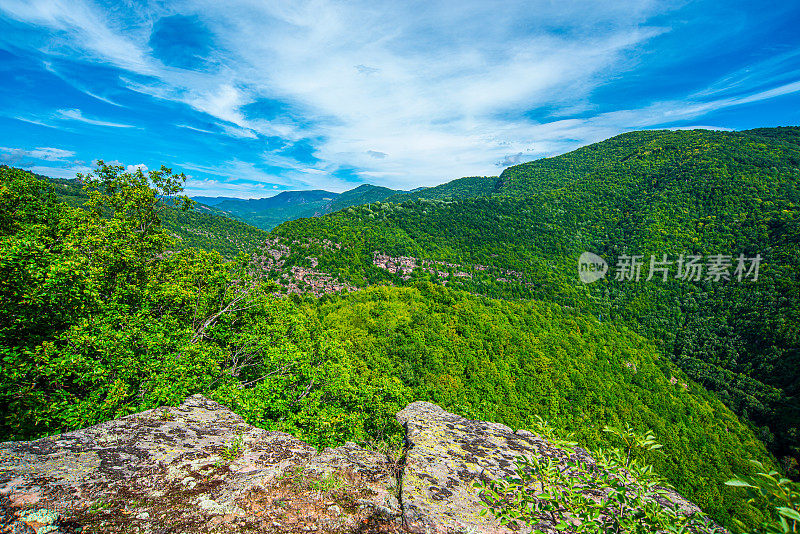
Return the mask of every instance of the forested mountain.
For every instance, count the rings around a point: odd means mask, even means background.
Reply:
[[[401,434],[392,416],[409,400],[429,400],[461,415],[526,428],[542,417],[591,448],[612,444],[604,425],[655,431],[664,448],[656,452],[655,468],[682,492],[726,526],[736,518],[752,526],[764,517],[765,503],[748,504],[737,490],[721,484],[735,473],[749,473],[748,457],[790,473],[797,473],[800,310],[800,233],[798,226],[800,151],[796,129],[764,129],[747,132],[670,131],[633,132],[560,156],[508,168],[500,177],[472,177],[359,206],[349,206],[328,215],[285,222],[273,230],[258,251],[231,261],[218,234],[187,248],[198,224],[238,223],[209,212],[195,213],[179,199],[180,179],[166,170],[130,174],[119,167],[101,167],[81,191],[73,181],[44,182],[23,171],[0,168],[0,359],[0,439],[30,438],[84,426],[203,393],[229,406],[255,425],[292,433],[319,446],[351,440],[393,447]],[[729,255],[729,278],[677,276],[680,257]],[[578,278],[578,259],[586,250],[607,259],[612,269],[606,277],[587,285]],[[335,198],[316,191],[316,200],[283,199],[284,213],[318,201],[333,210]],[[642,255],[641,279],[620,276],[617,261]],[[649,281],[647,258],[666,254],[670,271]],[[365,186],[349,192],[353,202],[383,197],[388,191]],[[734,272],[738,256],[761,259],[759,274]],[[254,215],[265,203],[250,202]],[[282,297],[281,285],[297,294]]]
[[[655,464],[678,488],[724,522],[734,517],[753,523],[761,514],[722,482],[745,467],[749,456],[772,463],[756,436],[713,396],[675,370],[651,342],[620,325],[602,322],[556,304],[493,300],[423,282],[412,288],[379,287],[347,295],[329,295],[319,299],[279,298],[246,258],[226,263],[218,253],[189,248],[168,254],[174,243],[158,217],[178,189],[178,179],[166,171],[151,171],[149,177],[107,167],[86,182],[89,199],[80,209],[64,203],[51,186],[19,170],[2,169],[0,240],[0,342],[5,370],[0,377],[1,439],[27,438],[84,426],[162,404],[173,404],[198,391],[227,404],[253,424],[292,433],[321,446],[347,440],[395,442],[403,435],[392,417],[411,399],[428,399],[468,416],[490,418],[519,428],[533,425],[539,415],[572,432],[586,445],[610,444],[605,423],[655,429],[665,447]]]
[[[283,222],[300,218],[318,216],[336,211],[350,206],[370,203],[382,200],[399,192],[387,188],[365,184],[343,193],[336,193],[320,190],[286,191],[271,197],[247,200],[219,197],[192,197],[198,202],[210,207],[212,212],[240,220],[261,229],[270,230]]]
[[[713,390],[741,416],[759,426],[762,439],[791,466],[800,458],[800,417],[797,388],[800,381],[800,230],[798,224],[800,157],[796,127],[745,132],[682,131],[633,132],[559,156],[509,168],[501,175],[498,192],[494,197],[445,201],[423,200],[355,207],[324,218],[287,223],[273,232],[289,242],[308,235],[338,243],[341,247],[303,249],[319,260],[319,267],[357,286],[382,281],[402,284],[428,278],[476,293],[508,298],[532,298],[557,302],[606,321],[620,321],[652,340],[694,379]],[[644,264],[640,281],[616,280],[611,275],[591,285],[582,285],[577,276],[578,258],[583,251],[595,252],[614,265],[624,254],[672,260],[670,276],[646,281],[649,265]],[[715,256],[762,257],[759,280],[706,280],[705,272],[698,281],[675,278],[679,255]]]
[[[324,209],[324,213],[331,213],[352,206],[366,204],[384,200],[389,197],[398,193],[398,191],[383,187],[368,184],[364,184],[353,189],[344,192],[336,196]]]
[[[335,198],[338,194],[320,190],[309,190],[307,191],[284,191],[272,197],[246,200],[238,199],[227,200],[217,203],[214,208],[224,214],[265,230],[270,230],[282,222],[304,217],[311,217],[322,214],[325,206]]]

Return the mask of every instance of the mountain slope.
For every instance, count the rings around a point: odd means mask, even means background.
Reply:
[[[335,198],[337,194],[322,190],[310,190],[306,191],[284,191],[272,197],[256,199],[243,200],[239,199],[222,201],[214,206],[214,208],[227,215],[264,230],[270,230],[282,222],[303,217],[312,217],[322,213],[325,206]]]
[[[337,193],[321,190],[286,191],[272,197],[246,200],[217,197],[193,197],[193,199],[209,207],[212,212],[239,220],[265,230],[270,230],[283,222],[302,218],[313,217],[347,208],[351,206],[376,202],[398,193],[398,191],[368,184],[364,184],[343,193]]]
[[[605,321],[621,321],[653,341],[694,379],[717,392],[737,413],[759,426],[762,437],[791,466],[800,458],[800,233],[800,145],[795,143],[797,128],[748,132],[652,131],[630,133],[560,156],[512,167],[502,173],[497,197],[444,201],[419,200],[398,205],[374,204],[314,220],[291,223],[277,228],[273,234],[291,240],[301,236],[338,242],[342,249],[308,249],[319,261],[319,267],[356,284],[385,281],[400,284],[426,278],[477,293],[515,298],[536,298],[574,307]],[[614,275],[588,286],[579,282],[576,265],[583,250],[604,256],[613,268],[624,253],[660,258],[665,254],[674,262],[668,279],[646,281],[649,265],[643,265],[641,281],[614,280]],[[746,282],[675,279],[679,255],[762,257],[759,280]],[[377,257],[376,250],[395,259]]]
[[[603,322],[562,307],[534,301],[510,302],[480,298],[422,282],[413,288],[376,287],[320,301],[321,328],[329,338],[345,340],[349,352],[371,368],[401,380],[413,399],[428,400],[471,419],[488,418],[516,428],[529,428],[539,416],[565,432],[575,432],[575,439],[588,447],[609,446],[609,435],[602,430],[604,425],[652,428],[665,446],[655,466],[683,492],[720,519],[734,516],[747,519],[754,512],[723,484],[729,474],[746,469],[743,460],[751,455],[766,456],[762,443],[714,396],[673,370],[653,344],[621,326]]]

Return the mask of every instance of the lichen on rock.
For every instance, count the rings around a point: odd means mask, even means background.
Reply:
[[[38,528],[42,525],[33,514],[36,509],[56,510],[52,513],[78,527],[63,527],[62,532],[75,532],[74,528],[83,528],[83,532],[307,532],[348,532],[376,515],[390,522],[399,518],[399,503],[392,501],[390,488],[396,485],[394,470],[384,455],[349,445],[319,452],[314,447],[285,433],[268,431],[246,424],[243,419],[218,403],[195,394],[178,407],[153,409],[76,431],[29,442],[0,443],[0,503],[7,528],[14,522]],[[339,514],[328,511],[330,492],[313,490],[311,482],[317,477],[346,472],[343,486],[336,488],[338,498],[351,504],[339,507],[353,513]],[[294,514],[283,505],[292,498],[304,504]],[[303,478],[304,484],[286,484],[293,477]]]
[[[562,464],[569,461],[590,467],[596,463],[589,452],[579,447],[572,450],[563,449],[544,438],[524,429],[515,431],[502,424],[465,419],[428,402],[414,402],[397,414],[397,420],[405,427],[408,447],[401,485],[403,518],[410,532],[423,534],[490,533],[506,533],[531,532],[530,526],[517,524],[502,526],[491,514],[479,515],[485,506],[472,482],[495,480],[515,475],[516,460],[520,457],[536,458],[549,457]],[[700,510],[676,493],[671,491],[670,500],[688,513]],[[537,528],[555,531],[553,523],[543,517]]]
[[[514,474],[515,460],[521,456],[570,460],[590,466],[594,460],[584,449],[565,450],[530,431],[511,429],[501,424],[466,419],[427,402],[413,402],[396,415],[406,430],[407,451],[403,464],[352,443],[320,451],[290,435],[254,427],[222,405],[195,394],[178,407],[149,410],[80,430],[29,442],[0,442],[0,532],[82,534],[95,532],[148,534],[173,533],[315,532],[322,533],[410,532],[432,534],[523,532],[527,527],[504,528],[490,515],[479,515],[484,506],[473,481],[502,478]],[[673,501],[689,511],[697,508],[675,493]]]

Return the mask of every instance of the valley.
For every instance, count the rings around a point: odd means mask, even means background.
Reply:
[[[542,418],[591,448],[610,445],[604,424],[654,430],[664,447],[650,461],[671,484],[724,525],[735,519],[756,524],[766,512],[723,484],[753,458],[796,475],[798,454],[798,278],[800,149],[794,128],[745,132],[632,132],[560,156],[510,167],[497,178],[469,178],[408,194],[362,188],[337,205],[324,191],[292,195],[296,219],[284,221],[268,233],[224,214],[234,199],[179,208],[179,198],[169,194],[173,177],[162,169],[145,188],[135,175],[104,169],[115,180],[45,181],[17,169],[2,168],[5,204],[15,207],[2,222],[4,295],[1,335],[6,364],[1,391],[3,439],[26,439],[89,425],[152,407],[180,403],[187,395],[202,393],[230,408],[252,425],[288,432],[318,447],[353,440],[396,448],[401,435],[393,415],[411,400],[427,400],[463,416],[525,428]],[[759,279],[745,282],[677,279],[632,283],[608,277],[589,285],[579,282],[576,262],[584,250],[609,259],[624,253],[763,255]],[[289,213],[285,206],[259,218],[276,221]]]

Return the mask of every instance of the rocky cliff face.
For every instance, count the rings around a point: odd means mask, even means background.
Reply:
[[[510,475],[515,457],[543,455],[565,458],[565,452],[527,431],[514,432],[504,425],[467,420],[426,402],[413,402],[396,416],[407,429],[407,454],[399,462],[351,443],[320,451],[287,434],[254,428],[224,407],[197,394],[176,408],[153,409],[89,428],[31,442],[0,443],[0,531],[54,533],[100,532],[151,533],[323,532],[330,533],[385,532],[444,533],[511,532],[491,518],[478,515],[482,507],[472,483],[476,478],[495,478]],[[578,451],[582,461],[592,462],[588,454]],[[693,506],[674,495],[687,511]]]

